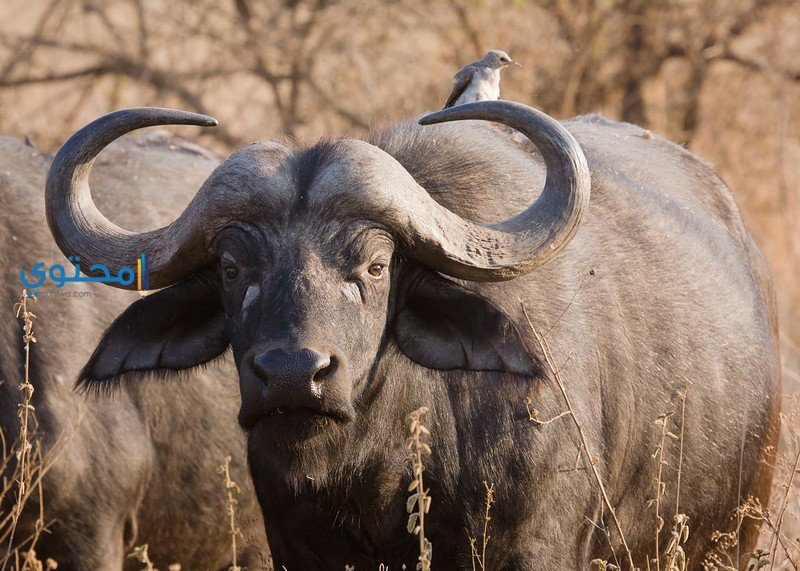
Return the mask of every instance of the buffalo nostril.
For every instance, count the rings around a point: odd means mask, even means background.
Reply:
[[[337,357],[329,356],[324,363],[320,363],[320,367],[314,375],[312,380],[318,383],[321,383],[332,376],[338,367],[338,362],[336,358]]]
[[[338,366],[338,362],[336,358],[332,356],[330,356],[325,363],[319,363],[322,365],[313,376],[311,380],[311,391],[318,397],[322,396],[322,384],[333,375]]]

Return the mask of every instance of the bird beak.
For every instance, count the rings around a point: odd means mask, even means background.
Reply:
[[[508,65],[514,65],[520,67],[522,67],[520,63],[516,61],[512,60],[510,64]]]

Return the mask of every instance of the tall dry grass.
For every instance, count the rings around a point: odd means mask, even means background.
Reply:
[[[481,548],[479,550],[476,544],[478,539],[471,537],[469,538],[473,571],[481,570],[486,571],[487,567],[486,557],[487,547],[491,539],[489,532],[489,528],[491,520],[491,508],[494,502],[494,483],[490,483],[484,482],[486,494],[485,499],[485,508],[483,520],[484,524],[483,528]]]
[[[524,305],[522,310],[528,325],[539,345],[539,350],[545,361],[546,366],[551,376],[555,381],[566,407],[566,413],[572,420],[580,439],[581,451],[585,456],[586,463],[590,468],[599,489],[605,507],[610,514],[615,527],[630,569],[635,569],[631,552],[615,510],[610,500],[605,486],[596,466],[597,462],[590,452],[581,422],[575,414],[569,395],[561,378],[560,372],[562,368],[555,366],[551,356],[550,346],[546,338],[538,332],[531,320]]]
[[[37,556],[36,549],[41,534],[49,530],[54,522],[46,520],[42,483],[60,448],[61,438],[47,453],[43,450],[33,403],[34,388],[30,378],[30,357],[32,348],[36,341],[34,326],[36,316],[30,308],[37,299],[23,290],[20,300],[13,308],[14,317],[22,321],[22,337],[25,352],[24,377],[20,380],[18,388],[20,399],[17,407],[18,435],[15,441],[9,444],[1,430],[2,450],[0,497],[0,544],[3,548],[2,570],[36,571],[57,569],[57,562],[47,557],[43,563]],[[26,507],[37,509],[33,530],[28,536],[20,538],[18,532],[19,524]]]
[[[432,499],[424,483],[424,457],[431,455],[431,448],[425,441],[430,434],[429,429],[423,424],[423,417],[428,412],[428,408],[423,406],[412,412],[408,417],[410,435],[407,442],[407,447],[410,452],[409,459],[412,470],[412,480],[408,490],[410,495],[407,501],[407,510],[410,514],[407,525],[408,532],[416,535],[419,540],[419,555],[417,569],[424,571],[430,571],[432,558],[432,543],[425,536],[425,517],[431,508]]]
[[[237,523],[236,512],[237,501],[234,497],[240,493],[239,487],[231,477],[230,470],[231,456],[226,456],[224,463],[219,467],[219,472],[222,476],[227,496],[226,500],[229,519],[231,542],[231,558],[232,564],[228,571],[243,571],[237,562],[238,551],[237,546],[237,539],[242,533]]]

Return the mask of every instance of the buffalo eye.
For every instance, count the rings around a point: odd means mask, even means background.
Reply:
[[[231,281],[235,280],[238,276],[239,272],[237,268],[232,266],[229,266],[224,268],[223,272],[226,280]]]
[[[385,265],[380,263],[373,263],[368,267],[368,272],[372,277],[377,278],[381,277],[385,269]]]

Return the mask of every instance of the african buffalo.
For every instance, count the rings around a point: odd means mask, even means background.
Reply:
[[[109,399],[74,393],[73,382],[107,323],[139,295],[87,283],[56,288],[52,283],[41,286],[39,301],[30,307],[38,317],[33,326],[38,341],[31,350],[31,381],[35,388],[34,405],[44,452],[56,460],[43,482],[45,521],[50,524],[35,549],[42,560],[51,556],[62,570],[111,571],[143,568],[141,563],[125,557],[132,546],[147,543],[152,561],[163,571],[176,561],[185,569],[227,569],[231,558],[225,488],[217,469],[231,453],[233,476],[244,489],[239,505],[242,524],[264,550],[265,538],[257,503],[246,498],[251,492],[246,466],[244,440],[234,418],[238,400],[233,364],[187,375],[183,386],[128,384]],[[45,220],[44,183],[52,158],[17,140],[0,137],[0,260],[4,269],[0,282],[0,425],[5,442],[12,443],[18,435],[17,406],[22,396],[18,388],[25,372],[21,323],[13,318],[12,307],[21,295],[20,270],[29,271],[38,262],[70,266],[52,242]],[[113,144],[91,173],[99,207],[138,229],[169,219],[190,200],[192,191],[220,163],[215,156],[196,146],[162,132]],[[27,506],[15,535],[17,545],[31,537],[40,502],[36,492]],[[11,506],[4,504],[4,516]]]
[[[424,404],[432,451],[423,472],[434,503],[425,523],[435,568],[472,568],[470,539],[483,536],[485,483],[495,484],[485,565],[492,569],[578,569],[596,557],[626,559],[588,463],[579,459],[580,439],[552,371],[558,372],[637,566],[654,554],[656,515],[654,505],[661,429],[653,422],[686,399],[679,510],[691,517],[687,552],[697,565],[713,531],[735,527],[732,512],[746,495],[769,500],[769,451],[777,436],[779,366],[773,290],[765,260],[743,224],[731,194],[712,169],[686,150],[634,126],[588,115],[561,123],[522,104],[495,101],[456,106],[420,120],[423,125],[401,124],[367,141],[327,140],[308,148],[291,148],[275,142],[257,142],[233,154],[208,177],[189,206],[172,224],[135,234],[115,226],[94,207],[87,181],[93,158],[110,142],[133,129],[164,124],[214,125],[211,118],[162,108],[122,110],[100,118],[75,134],[58,153],[47,180],[47,215],[53,235],[64,254],[119,267],[143,252],[151,258],[151,287],[165,289],[132,304],[108,329],[80,375],[82,386],[109,387],[122,378],[127,386],[154,370],[164,377],[209,362],[233,347],[242,398],[238,418],[247,435],[249,465],[276,565],[292,570],[415,566],[418,540],[406,531],[408,413]],[[670,437],[663,449],[662,547],[666,544],[676,499],[679,446]],[[742,529],[742,553],[753,545],[756,528]],[[680,433],[680,413],[667,418],[669,433]],[[534,331],[542,335],[553,355],[547,359]]]

